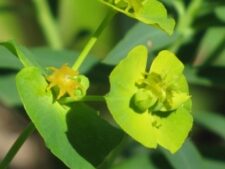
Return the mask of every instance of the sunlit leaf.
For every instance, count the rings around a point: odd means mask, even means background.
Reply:
[[[170,36],[173,32],[174,26],[175,26],[175,22],[173,18],[168,17],[167,12],[165,8],[161,2],[157,0],[108,0],[102,0],[100,1],[118,11],[123,13],[128,16],[136,19],[146,24],[152,25],[153,26],[158,27],[169,34]]]
[[[50,150],[56,156],[66,164],[69,168],[84,169],[94,169],[94,167],[103,161],[105,157],[121,140],[122,134],[119,130],[114,128],[104,121],[105,120],[100,119],[96,112],[84,105],[76,104],[72,108],[68,106],[59,104],[53,100],[52,92],[46,90],[48,84],[47,83],[44,77],[39,69],[35,67],[28,67],[21,70],[17,76],[16,81],[20,97],[29,116]]]

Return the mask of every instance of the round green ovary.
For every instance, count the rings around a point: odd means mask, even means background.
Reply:
[[[165,81],[166,77],[167,76],[163,77],[158,74],[154,72],[150,72],[152,73],[147,74],[145,78],[138,83],[139,87],[139,91],[135,93],[133,98],[134,110],[138,112],[143,112],[148,109],[149,111],[154,112],[161,111],[159,112],[163,112],[174,111],[175,110],[189,99],[190,97],[187,92],[182,92],[184,91],[179,90],[176,83],[180,83],[180,79],[182,82],[182,78],[178,78],[175,80],[171,80],[170,84]]]
[[[145,112],[145,111],[156,103],[157,99],[157,97],[149,90],[144,89],[140,89],[134,94],[133,98],[134,106],[133,105],[134,110],[141,113]]]
[[[139,88],[137,92],[134,95],[131,101],[133,101],[134,106],[133,107],[135,111],[139,112],[143,112],[147,110],[148,109],[152,111],[161,111],[161,109],[167,97],[166,90],[166,86],[163,82],[163,80],[160,75],[159,75],[155,73],[149,73],[151,74],[147,74],[147,77],[139,82]]]

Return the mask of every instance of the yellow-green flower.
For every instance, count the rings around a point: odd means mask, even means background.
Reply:
[[[147,58],[147,48],[144,46],[137,46],[129,52],[128,56],[117,65],[110,75],[110,92],[106,97],[107,105],[113,117],[120,127],[132,137],[145,146],[151,148],[156,148],[159,144],[173,153],[177,151],[181,146],[186,138],[192,126],[191,101],[189,94],[187,82],[183,74],[184,66],[173,53],[165,50],[159,53],[157,57],[153,61],[150,69],[146,74]]]
[[[76,71],[75,71],[71,68],[65,64],[58,69],[54,67],[49,68],[53,71],[48,77],[47,75],[47,80],[49,83],[48,89],[55,87],[57,88],[59,92],[58,93],[57,99],[59,99],[66,94],[67,94],[71,97],[78,99],[86,94],[86,91],[89,85],[88,79],[85,76],[81,75]]]

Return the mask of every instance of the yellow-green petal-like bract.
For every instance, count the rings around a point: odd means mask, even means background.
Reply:
[[[161,29],[170,35],[172,34],[174,29],[175,23],[174,19],[168,16],[167,11],[163,4],[160,1],[156,0],[99,0],[103,3],[122,13],[123,13],[128,16],[136,19],[143,23],[148,24]]]
[[[128,56],[119,63],[112,72],[110,76],[110,91],[106,97],[107,106],[116,122],[124,131],[134,139],[143,145],[149,148],[155,148],[159,145],[167,149],[174,154],[183,144],[192,126],[191,104],[191,100],[189,95],[187,82],[183,74],[183,64],[179,61],[175,55],[168,51],[162,51],[153,61],[150,71],[146,76],[147,54],[147,48],[141,45],[134,48],[129,52]],[[152,106],[152,102],[145,102],[144,105],[149,103],[149,109],[147,109],[143,112],[139,112],[134,109],[132,105],[132,99],[138,91],[142,90],[143,85],[138,85],[142,79],[146,77],[146,83],[153,82],[147,78],[153,76],[148,76],[149,73],[157,74],[161,77],[159,88],[164,91],[166,95],[160,100],[161,96],[157,96],[157,92],[153,91],[152,92],[158,99],[156,103]],[[144,89],[152,90],[147,84]]]

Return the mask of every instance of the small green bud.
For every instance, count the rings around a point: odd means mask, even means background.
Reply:
[[[156,103],[157,99],[157,98],[150,90],[144,89],[139,89],[134,95],[132,101],[133,99],[133,107],[135,110],[136,111],[141,113],[145,111]]]
[[[76,96],[80,99],[86,95],[86,92],[89,87],[89,81],[87,77],[83,75],[80,75],[76,77],[76,80],[79,82],[80,86],[79,88],[75,90],[75,92]]]

